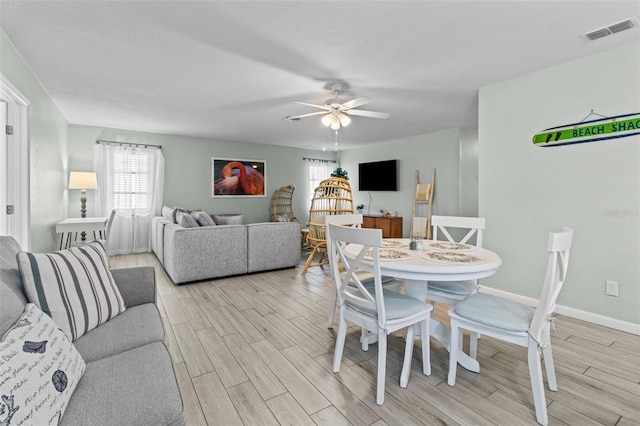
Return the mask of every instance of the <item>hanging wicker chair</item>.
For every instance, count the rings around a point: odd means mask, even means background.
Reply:
[[[302,227],[302,222],[294,215],[292,204],[293,193],[295,189],[295,185],[287,185],[276,190],[272,198],[272,221],[277,222],[298,222]]]
[[[328,264],[328,261],[323,261],[327,249],[325,231],[325,216],[352,213],[354,212],[353,201],[351,187],[348,181],[342,178],[329,178],[320,182],[319,186],[315,189],[309,214],[309,230],[307,238],[307,243],[312,250],[306,262],[302,273],[305,274],[309,267]],[[320,257],[318,263],[313,263],[314,257],[319,253]]]

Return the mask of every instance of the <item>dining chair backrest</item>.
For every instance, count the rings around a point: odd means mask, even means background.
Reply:
[[[343,226],[348,225],[352,227],[356,227],[358,228],[362,226],[363,220],[363,214],[352,214],[346,213],[348,214],[333,215],[329,215],[325,217],[325,222],[328,226],[328,224],[342,225]]]
[[[326,216],[325,221],[327,225],[331,224],[344,226],[348,226],[354,228],[361,228],[363,221],[363,214],[342,214],[340,215],[332,215]],[[333,321],[335,313],[335,304],[338,297],[337,290],[337,284],[334,280],[332,288],[332,292],[328,320],[328,327],[332,328]],[[383,288],[397,291],[400,284],[394,277],[388,276],[381,276],[381,280]],[[373,275],[367,271],[359,269],[356,273],[361,282],[366,286],[370,286],[373,281]],[[331,248],[331,237],[327,232],[327,246],[330,251]],[[343,265],[339,265],[340,271],[344,271]],[[332,259],[329,255],[329,262],[331,265]],[[345,242],[339,242],[340,245],[344,246]]]
[[[549,334],[544,332],[545,328],[550,326],[550,318],[556,307],[556,301],[564,283],[569,262],[569,255],[572,244],[573,230],[568,227],[563,227],[562,232],[553,232],[549,234],[548,245],[548,260],[546,273],[542,291],[536,311],[530,325],[529,333],[533,339],[541,345],[549,344],[549,341],[541,341],[548,338]]]
[[[111,213],[110,214],[106,225],[105,234],[104,239],[105,237],[105,249],[108,255],[109,253],[109,243],[111,231],[114,220],[116,213],[116,209],[112,209]]]
[[[382,244],[382,234],[380,229],[368,229],[347,227],[334,224],[327,225],[328,240],[330,244],[329,250],[330,262],[333,276],[338,289],[338,295],[341,304],[345,303],[357,310],[373,311],[377,312],[378,324],[383,327],[386,321],[379,261],[379,249]],[[365,287],[356,273],[365,257],[372,259],[375,291],[375,299]],[[344,251],[349,244],[356,244],[361,246],[355,259],[348,259]],[[341,266],[344,272],[340,272]]]
[[[363,223],[363,214],[355,214],[345,213],[347,214],[333,215],[329,215],[325,217],[325,224],[327,225],[331,224],[343,226],[348,226],[354,228],[360,228]],[[326,234],[328,248],[330,246],[330,237],[328,233]],[[331,261],[331,257],[329,257],[330,263]],[[341,245],[345,245],[344,243]]]
[[[112,210],[108,219],[106,227],[105,238],[107,240],[109,239],[113,223],[116,213],[116,209],[112,209]]]
[[[448,242],[467,243],[475,236],[475,246],[482,247],[483,237],[483,232],[485,228],[486,221],[485,218],[477,217],[438,216],[437,214],[432,217],[433,240],[438,240],[439,234],[444,235]],[[453,228],[467,230],[469,231],[461,238],[454,238],[449,231]]]

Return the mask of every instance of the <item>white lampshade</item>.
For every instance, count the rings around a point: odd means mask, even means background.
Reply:
[[[331,124],[330,128],[334,130],[336,130],[340,129],[340,122],[338,118],[335,114],[331,114],[330,116]]]
[[[70,172],[69,181],[69,189],[97,189],[97,182],[96,173],[92,172]]]
[[[331,123],[330,115],[328,114],[322,117],[321,121],[324,126],[328,127],[332,124]]]
[[[341,113],[339,116],[340,123],[342,127],[346,127],[350,124],[352,120],[346,115]]]

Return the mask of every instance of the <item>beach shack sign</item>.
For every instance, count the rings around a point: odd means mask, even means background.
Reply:
[[[640,113],[635,113],[602,118],[594,120],[575,123],[546,129],[534,136],[533,141],[534,145],[543,147],[558,146],[581,143],[592,142],[625,137],[640,134]]]

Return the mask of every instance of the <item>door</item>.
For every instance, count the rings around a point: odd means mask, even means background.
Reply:
[[[9,173],[9,168],[7,152],[7,134],[6,136],[8,107],[6,102],[0,100],[0,235],[9,235],[7,223],[7,201],[7,197]]]
[[[28,128],[28,111],[29,101],[11,83],[4,75],[0,73],[0,235],[8,235],[14,237],[24,250],[31,250],[30,207],[29,151]]]

